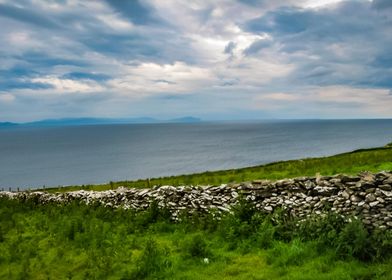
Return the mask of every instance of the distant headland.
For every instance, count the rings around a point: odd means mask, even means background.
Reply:
[[[202,121],[201,119],[196,117],[190,116],[186,116],[184,117],[175,118],[171,119],[158,119],[150,117],[126,118],[68,118],[50,119],[46,119],[37,121],[20,123],[12,122],[0,122],[0,127],[30,126],[64,126],[87,125],[112,124],[143,124],[166,123],[197,123]]]

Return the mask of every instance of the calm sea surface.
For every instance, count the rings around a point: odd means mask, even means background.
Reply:
[[[384,145],[392,141],[392,120],[339,120],[317,121],[274,121],[239,123],[158,124],[104,125],[64,127],[26,127],[0,128],[0,187],[22,187],[20,188],[79,184],[102,183],[112,181],[153,177],[250,166],[281,160],[330,155],[357,149]]]

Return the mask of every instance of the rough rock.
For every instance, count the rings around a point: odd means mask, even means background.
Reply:
[[[174,220],[178,219],[180,212],[191,213],[196,211],[203,212],[213,211],[214,216],[219,217],[219,213],[231,211],[231,207],[237,204],[240,199],[245,199],[250,203],[254,204],[258,211],[270,213],[276,209],[283,208],[288,215],[305,219],[312,213],[319,215],[331,211],[349,217],[354,216],[361,217],[365,225],[370,228],[377,228],[381,230],[392,229],[392,171],[384,171],[375,174],[367,172],[354,176],[339,175],[331,176],[303,177],[292,179],[286,179],[277,181],[259,180],[237,184],[223,184],[219,186],[155,186],[150,189],[141,189],[120,187],[116,190],[100,191],[87,191],[83,190],[64,193],[57,193],[53,194],[41,191],[29,192],[10,192],[4,191],[0,192],[0,197],[24,201],[30,199],[36,203],[44,204],[51,203],[67,204],[73,201],[77,201],[88,204],[99,203],[105,207],[131,209],[138,211],[142,211],[148,208],[154,200],[160,208],[168,208]]]

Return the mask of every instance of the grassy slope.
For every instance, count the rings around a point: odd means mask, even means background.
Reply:
[[[79,189],[96,190],[106,190],[120,186],[133,187],[148,187],[156,185],[217,185],[223,183],[248,181],[256,179],[278,179],[305,176],[313,176],[317,173],[324,175],[330,175],[338,173],[355,174],[361,171],[369,171],[392,170],[392,145],[390,144],[384,147],[359,150],[327,157],[313,158],[309,158],[301,160],[294,160],[278,162],[259,166],[238,169],[218,171],[159,178],[155,178],[148,180],[126,181],[116,182],[108,184],[97,185],[75,186],[59,188],[45,189],[52,192],[77,190]]]
[[[352,223],[347,225],[333,219],[308,224],[300,229],[295,229],[292,223],[287,222],[283,225],[279,222],[271,223],[270,217],[262,217],[245,207],[241,208],[232,216],[225,217],[219,222],[213,222],[210,217],[199,217],[176,224],[171,222],[161,213],[154,209],[137,215],[129,211],[107,209],[100,207],[77,205],[60,206],[50,205],[38,206],[28,202],[22,203],[0,199],[0,279],[204,279],[384,279],[392,279],[392,235],[380,236],[369,236],[359,224]],[[204,263],[204,258],[208,258],[209,264]],[[275,221],[279,220],[279,216],[275,216]]]

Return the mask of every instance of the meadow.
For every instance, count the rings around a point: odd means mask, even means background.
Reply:
[[[0,206],[0,279],[392,279],[392,231],[368,231],[355,217],[350,224],[332,213],[324,217],[314,217],[302,223],[287,217],[282,210],[270,215],[262,215],[244,200],[233,209],[233,213],[224,215],[219,221],[208,215],[183,215],[180,223],[171,221],[167,211],[160,209],[154,203],[147,211],[137,213],[130,210],[113,209],[95,205],[72,204],[66,205],[38,205],[33,201],[19,202],[2,198]]]

